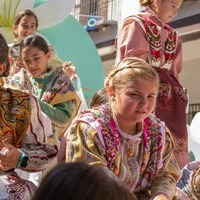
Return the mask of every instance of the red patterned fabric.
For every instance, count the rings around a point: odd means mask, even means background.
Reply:
[[[166,63],[170,65],[172,64],[174,57],[176,49],[177,43],[177,35],[176,31],[166,24],[165,23],[164,29],[167,29],[169,33],[166,40],[164,48],[164,52],[163,52],[161,40],[161,30],[159,26],[152,20],[151,20],[149,16],[144,14],[139,14],[135,17],[138,17],[143,23],[146,31],[147,39],[149,43],[150,49],[150,60],[151,62],[154,61],[154,66],[156,62],[160,62],[161,58],[162,57],[164,53],[165,63]]]

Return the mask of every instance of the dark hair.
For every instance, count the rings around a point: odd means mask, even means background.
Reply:
[[[44,38],[38,35],[32,35],[28,36],[24,38],[20,41],[20,50],[21,52],[23,48],[28,47],[34,47],[44,52],[44,53],[48,53],[49,51],[48,45]]]
[[[36,193],[33,200],[42,200],[40,199],[50,200],[54,199],[55,200],[100,200],[132,200],[136,199],[130,191],[113,175],[111,175],[112,172],[100,166],[92,166],[85,163],[78,162],[74,163],[63,163],[59,164],[50,171],[43,180]]]
[[[18,42],[20,41],[16,42],[10,47],[9,52],[10,56],[15,60],[16,60],[20,59],[21,55],[20,50],[20,42]]]
[[[13,21],[13,25],[17,26],[20,22],[20,21],[23,17],[27,15],[27,16],[31,16],[35,17],[36,21],[36,29],[38,26],[38,19],[34,12],[32,10],[28,9],[23,9],[25,10],[21,10],[15,17]]]
[[[107,92],[106,88],[102,88],[96,92],[93,96],[90,104],[90,108],[92,108],[98,106],[99,106],[108,102],[109,101]]]
[[[9,63],[8,58],[9,49],[6,41],[2,34],[0,34],[0,64],[6,63],[5,64],[7,65],[7,69],[5,71],[1,76],[1,77],[5,76],[4,77],[8,76],[9,72],[9,65],[10,67]]]

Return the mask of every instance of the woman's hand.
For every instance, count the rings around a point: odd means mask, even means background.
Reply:
[[[4,144],[4,148],[2,148],[6,150],[5,151],[0,153],[0,169],[4,171],[7,171],[11,169],[16,168],[17,165],[21,154],[21,152],[16,148],[10,144]]]
[[[72,82],[76,77],[76,67],[72,65],[70,66],[68,66],[63,69],[63,70],[67,77],[68,76],[71,80]]]

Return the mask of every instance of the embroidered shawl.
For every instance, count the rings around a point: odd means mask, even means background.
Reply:
[[[175,30],[168,25],[164,23],[164,29],[168,30],[168,34],[167,39],[164,45],[164,52],[162,52],[161,35],[161,27],[152,20],[147,13],[152,13],[151,9],[147,7],[146,9],[146,13],[141,13],[135,16],[134,16],[141,26],[146,34],[148,42],[149,42],[150,50],[149,61],[152,65],[158,67],[160,63],[161,57],[164,53],[165,63],[166,64],[162,67],[170,69],[171,66],[173,61],[176,50],[177,44],[177,34]],[[139,23],[138,19],[139,20],[141,21]]]
[[[56,67],[49,67],[49,69],[47,73],[38,78],[33,78],[27,71],[23,69],[18,73],[13,75],[13,76],[8,78],[4,86],[4,87],[9,88],[11,88],[23,90],[27,90],[31,93],[33,93],[37,95],[39,90],[40,90],[44,91],[39,98],[43,101],[44,101],[54,106],[54,105],[70,101],[75,101],[73,111],[70,118],[66,124],[59,123],[58,121],[53,121],[54,125],[58,127],[59,131],[58,135],[61,136],[68,127],[70,124],[73,118],[77,115],[79,107],[80,107],[81,101],[79,97],[75,91],[74,87],[70,79],[66,76],[62,70],[62,67],[54,68]],[[50,82],[46,82],[49,81],[49,77],[51,77]],[[45,88],[44,87],[43,89],[44,85],[46,85]]]
[[[99,139],[102,145],[105,149],[106,153],[107,166],[117,175],[119,174],[120,166],[120,161],[121,163],[119,152],[120,139],[120,135],[119,130],[115,121],[112,115],[110,107],[106,104],[92,110],[84,110],[80,113],[79,117],[74,120],[73,124],[76,124],[80,122],[84,122],[89,124],[96,130]],[[137,187],[139,188],[147,186],[150,186],[152,180],[157,174],[159,170],[162,166],[162,155],[165,144],[164,140],[165,138],[164,134],[165,134],[163,127],[163,123],[157,119],[154,115],[151,115],[143,121],[143,127],[142,139],[143,145],[143,152],[142,161],[140,164],[140,169],[141,177]]]
[[[21,91],[0,88],[0,116],[1,114],[0,121],[0,150],[2,146],[2,143],[7,143],[11,144],[17,148],[19,147],[28,129],[30,123],[31,115],[30,97],[29,94],[20,92]]]

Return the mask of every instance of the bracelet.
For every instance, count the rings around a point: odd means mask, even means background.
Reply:
[[[17,163],[18,168],[23,168],[27,166],[28,160],[29,159],[28,155],[24,152],[22,150],[18,149],[19,150],[21,154],[19,158],[18,165]]]

